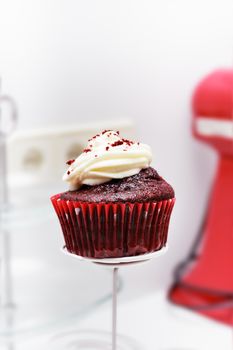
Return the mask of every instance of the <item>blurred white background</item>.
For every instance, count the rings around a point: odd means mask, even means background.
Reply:
[[[10,93],[17,101],[20,114],[19,129],[43,127],[49,125],[89,121],[108,120],[120,117],[130,117],[136,123],[139,140],[149,144],[153,147],[154,158],[153,165],[175,187],[177,200],[171,224],[169,243],[170,247],[169,252],[163,259],[164,268],[156,267],[157,261],[144,269],[148,273],[154,273],[156,277],[148,279],[148,274],[140,274],[141,284],[156,286],[160,283],[168,283],[173,265],[185,256],[199,225],[215,166],[216,157],[212,151],[197,143],[191,138],[190,125],[191,118],[190,97],[195,85],[203,75],[216,68],[233,66],[233,0],[156,0],[117,0],[34,0],[8,1],[0,0],[0,75],[3,80],[4,92]],[[130,271],[136,278],[139,271]]]

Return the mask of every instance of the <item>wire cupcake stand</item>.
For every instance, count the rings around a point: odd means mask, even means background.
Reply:
[[[5,329],[12,324],[12,314],[14,307],[12,292],[12,282],[11,259],[11,245],[10,236],[6,226],[6,214],[9,210],[9,200],[7,180],[7,156],[6,143],[8,136],[12,133],[16,126],[17,120],[17,110],[16,105],[13,99],[6,95],[0,95],[0,106],[7,105],[10,111],[10,118],[6,120],[2,117],[0,109],[0,176],[1,180],[0,187],[0,212],[1,216],[0,218],[1,246],[1,299],[0,303],[1,315],[1,324]]]
[[[131,257],[111,258],[97,259],[84,257],[68,252],[66,248],[62,248],[62,252],[68,256],[75,259],[80,262],[84,262],[97,265],[102,268],[110,269],[112,276],[112,306],[111,310],[112,316],[112,324],[111,333],[101,332],[98,334],[92,332],[84,334],[80,333],[73,334],[73,340],[70,334],[69,337],[69,341],[72,341],[73,347],[72,349],[77,349],[82,350],[87,349],[100,350],[140,350],[141,348],[139,344],[134,340],[126,336],[117,336],[117,307],[118,303],[117,300],[118,278],[119,269],[125,268],[131,266],[136,266],[143,263],[148,262],[165,254],[168,248],[164,247],[163,249],[154,252]],[[57,339],[56,349],[69,349],[66,344],[63,345],[61,340]]]
[[[8,181],[8,166],[7,152],[8,140],[11,136],[16,128],[18,119],[17,108],[14,100],[0,92],[0,349],[2,349],[2,342],[9,350],[13,350],[15,344],[20,340],[26,340],[39,333],[46,332],[74,319],[78,319],[85,313],[87,313],[109,298],[109,294],[100,295],[95,299],[89,296],[85,300],[84,306],[80,305],[74,310],[69,308],[70,300],[57,300],[62,295],[62,291],[58,290],[56,301],[53,297],[53,291],[56,286],[60,286],[61,281],[64,276],[64,272],[57,270],[55,274],[53,268],[47,264],[43,274],[38,278],[39,274],[37,269],[44,268],[45,261],[39,261],[40,257],[34,258],[31,251],[28,256],[22,254],[28,248],[19,246],[15,255],[17,242],[23,245],[25,241],[34,248],[33,238],[42,225],[47,223],[48,219],[53,216],[50,213],[50,203],[46,204],[41,203],[33,206],[23,199],[18,202],[14,200],[10,194],[10,189]],[[44,293],[42,289],[43,283],[47,283],[47,289]],[[54,279],[51,280],[51,272]],[[70,296],[74,297],[75,292]],[[25,187],[23,191],[25,197]]]

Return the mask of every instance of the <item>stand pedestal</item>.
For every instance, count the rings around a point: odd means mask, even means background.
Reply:
[[[57,350],[62,349],[94,350],[129,350],[133,349],[135,350],[139,349],[137,342],[125,336],[117,336],[117,297],[118,275],[119,268],[136,265],[147,262],[164,254],[167,250],[167,248],[163,248],[162,250],[151,253],[141,255],[133,257],[112,258],[98,259],[86,258],[70,253],[64,248],[63,252],[67,255],[77,259],[77,260],[92,263],[100,266],[101,267],[108,268],[112,270],[112,325],[111,336],[105,332],[100,332],[98,335],[86,332],[86,335],[82,332],[72,336],[69,333],[69,341],[71,346],[68,345],[59,338],[55,346]],[[93,337],[93,340],[90,338]]]

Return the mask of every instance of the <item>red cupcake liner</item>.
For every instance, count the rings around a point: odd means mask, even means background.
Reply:
[[[62,200],[59,194],[52,197],[51,200],[59,219],[63,233],[66,247],[69,252],[86,257],[98,258],[134,256],[159,250],[166,245],[170,218],[175,199],[164,200],[158,202],[136,203],[88,203],[76,201]]]

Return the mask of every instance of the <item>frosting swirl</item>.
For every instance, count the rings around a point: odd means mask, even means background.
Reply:
[[[118,132],[110,130],[106,130],[101,133],[88,140],[87,148],[84,149],[82,154],[78,156],[75,160],[70,160],[66,163],[70,166],[62,178],[69,183],[70,190],[77,190],[83,185],[98,185],[109,181],[113,179],[120,179],[134,175],[140,172],[141,170],[149,167],[152,159],[152,154],[151,149],[148,145],[127,140],[120,137]]]

